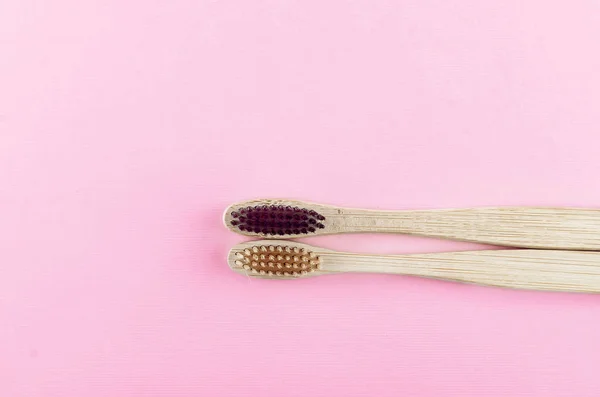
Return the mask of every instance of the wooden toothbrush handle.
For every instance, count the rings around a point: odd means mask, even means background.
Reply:
[[[517,207],[487,208],[405,211],[376,211],[356,209],[340,209],[335,213],[330,215],[333,229],[342,232],[371,232],[400,233],[443,238],[512,247],[581,250],[600,250],[600,210],[588,209]]]
[[[321,253],[322,262],[321,269],[322,273],[359,272],[397,274],[417,276],[485,285],[520,289],[598,293],[600,289],[600,253],[579,251],[539,250],[521,249],[523,250],[490,250],[408,255],[366,255],[346,253]]]

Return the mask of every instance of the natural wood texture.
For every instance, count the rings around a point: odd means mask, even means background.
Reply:
[[[231,212],[246,206],[281,204],[315,210],[327,218],[323,221],[325,228],[317,230],[313,233],[300,235],[268,236],[270,238],[293,238],[327,234],[348,233],[397,233],[435,237],[513,247],[576,250],[600,250],[600,210],[592,209],[531,207],[495,207],[460,209],[385,211],[345,208],[299,201],[266,199],[248,201],[234,204],[225,211],[224,224],[234,232],[252,236],[268,237],[264,234],[241,232],[231,224]]]
[[[403,255],[373,255],[338,252],[292,241],[270,240],[261,240],[239,244],[232,248],[229,254],[228,263],[232,270],[253,277],[279,279],[289,279],[293,277],[270,276],[253,273],[236,264],[238,254],[245,249],[272,245],[306,250],[318,259],[318,270],[298,277],[300,278],[351,272],[395,274],[423,277],[483,285],[518,289],[594,293],[600,292],[600,253],[581,251],[539,250],[526,249],[506,250],[491,250]]]

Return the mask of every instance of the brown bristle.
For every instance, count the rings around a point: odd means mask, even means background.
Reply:
[[[256,245],[252,247],[235,253],[235,265],[249,273],[262,275],[296,277],[302,276],[313,272],[320,269],[320,258],[316,253],[302,249],[297,249],[296,247],[269,245]],[[257,256],[256,252],[285,252],[285,254],[275,255],[271,254],[267,256],[263,255]],[[307,255],[311,258],[309,262]],[[269,270],[271,273],[264,273]],[[285,273],[280,274],[281,270]]]
[[[276,236],[297,235],[314,233],[319,229],[324,229],[325,225],[321,222],[327,218],[313,210],[287,205],[259,205],[243,207],[231,212],[232,219],[229,224],[244,232]]]

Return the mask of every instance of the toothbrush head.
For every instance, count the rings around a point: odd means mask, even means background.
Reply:
[[[287,202],[287,205],[267,200],[259,200],[230,206],[226,211],[224,218],[225,224],[231,229],[241,234],[274,238],[300,237],[314,235],[326,227],[326,218],[319,212],[302,206],[302,203]]]
[[[320,268],[321,260],[319,256],[313,251],[298,243],[263,240],[264,241],[255,241],[239,244],[231,249],[228,259],[228,263],[232,270],[250,276],[263,278],[284,279],[290,279],[316,275]]]

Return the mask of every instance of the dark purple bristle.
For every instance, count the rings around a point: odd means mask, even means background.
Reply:
[[[232,220],[230,222],[231,226],[235,226],[241,231],[252,233],[267,235],[290,236],[312,233],[325,227],[323,223],[319,222],[325,220],[325,217],[314,210],[288,205],[258,205],[241,208],[231,213]]]

